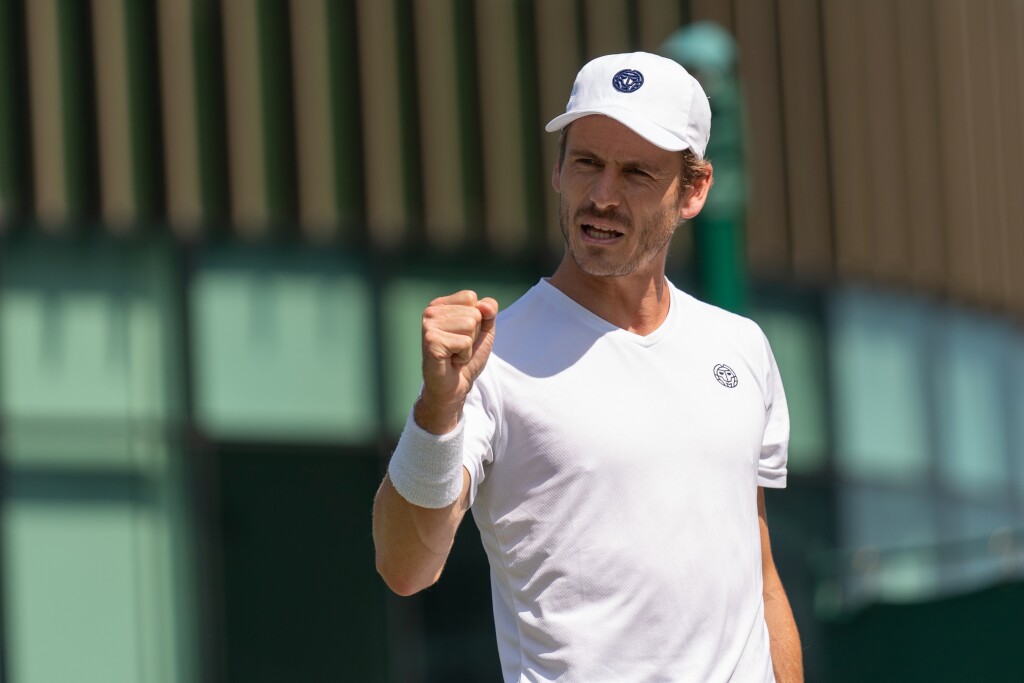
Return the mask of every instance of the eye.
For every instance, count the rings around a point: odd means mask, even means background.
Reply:
[[[630,167],[625,169],[626,173],[632,175],[636,175],[642,177],[651,177],[649,173],[639,168],[635,167]]]

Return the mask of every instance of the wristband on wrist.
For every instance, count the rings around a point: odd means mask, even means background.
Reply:
[[[442,435],[435,435],[421,428],[411,413],[388,466],[389,478],[399,494],[409,502],[421,507],[436,509],[445,507],[455,502],[461,493],[463,484],[462,460],[464,425],[461,418],[453,431]]]

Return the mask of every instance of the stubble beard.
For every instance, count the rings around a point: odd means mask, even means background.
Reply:
[[[580,270],[593,277],[623,277],[647,268],[659,255],[663,257],[679,223],[672,220],[669,211],[660,211],[638,225],[613,211],[600,211],[592,203],[580,207],[571,221],[566,203],[560,200],[560,225],[566,249]],[[589,245],[579,242],[579,235],[569,233],[576,230],[576,224],[581,216],[610,220],[614,224],[628,226],[632,237],[638,240],[629,254],[622,261],[614,261],[604,255],[586,253]],[[593,247],[596,252],[601,247]]]

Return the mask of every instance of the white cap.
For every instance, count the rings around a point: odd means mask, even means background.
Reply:
[[[644,52],[603,56],[590,61],[578,73],[564,114],[555,117],[544,127],[547,132],[556,132],[580,117],[597,114],[613,118],[658,147],[672,151],[690,150],[703,159],[710,133],[711,112],[707,96],[697,80],[674,60]]]

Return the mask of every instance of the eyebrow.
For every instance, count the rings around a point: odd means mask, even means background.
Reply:
[[[568,147],[566,151],[567,156],[592,158],[606,162],[607,160],[594,152],[584,147]],[[616,161],[617,164],[626,168],[634,168],[655,170],[655,165],[649,162],[638,159],[628,159],[624,161]]]

